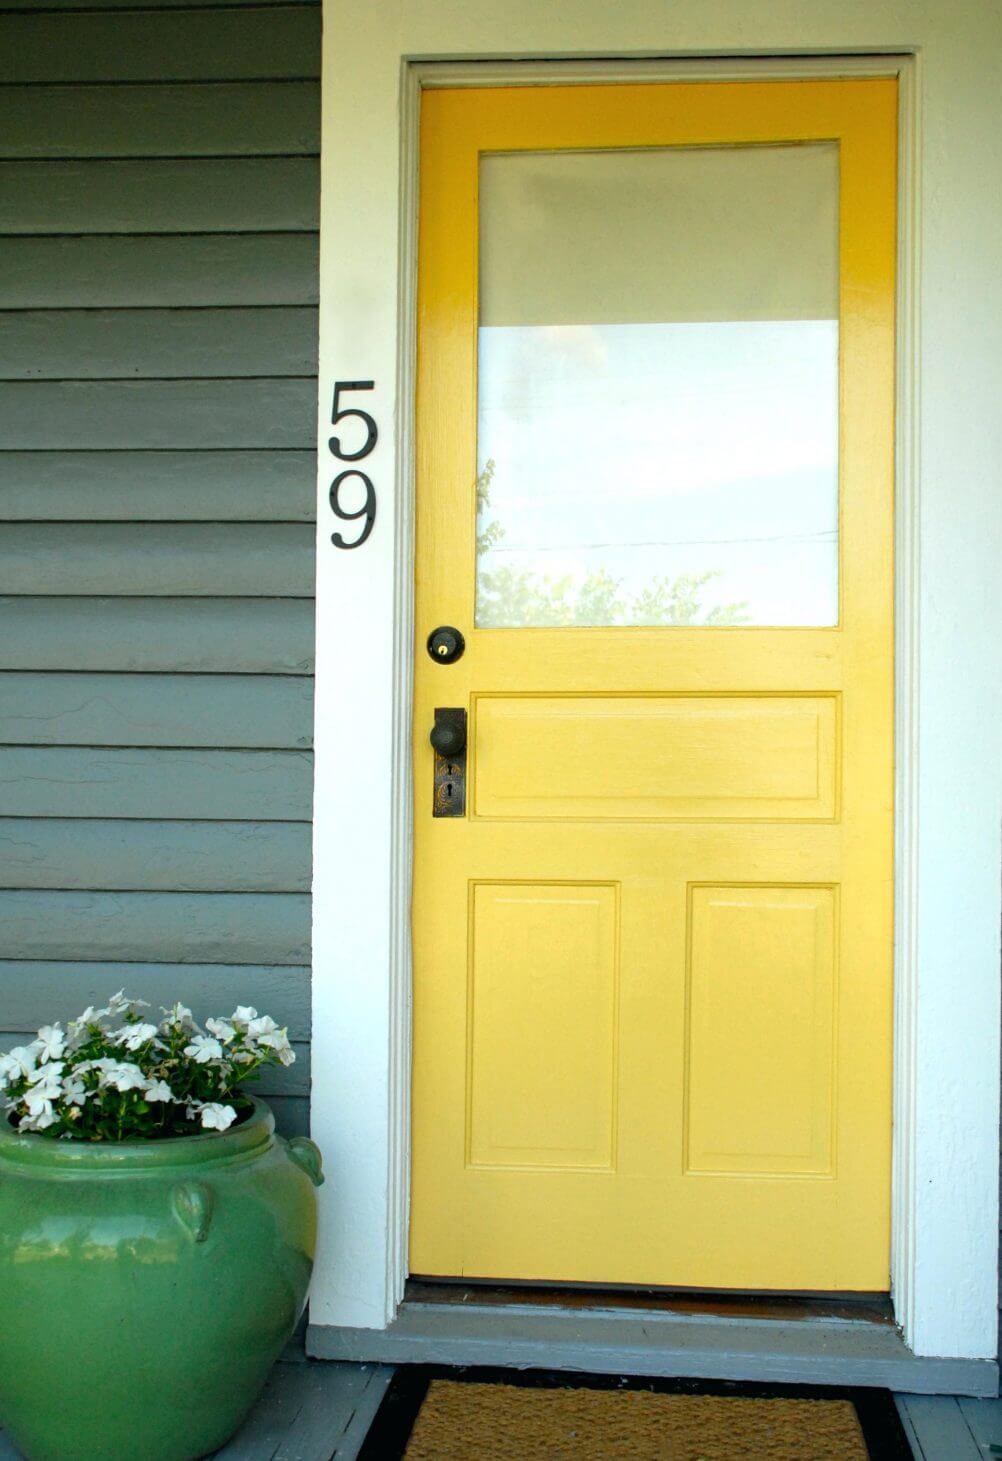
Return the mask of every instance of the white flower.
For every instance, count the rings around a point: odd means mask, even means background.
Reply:
[[[97,1030],[104,1034],[100,1021],[107,1011],[94,1009],[92,1005],[79,1016],[68,1022],[65,1053],[70,1053],[75,1051],[91,1037],[93,1031]]]
[[[188,1028],[193,1027],[194,1023],[191,1009],[178,1002],[169,1009],[164,1009],[165,1019],[164,1024],[173,1027]]]
[[[143,1089],[143,1094],[148,1101],[163,1102],[171,1102],[175,1100],[174,1093],[165,1081],[152,1079],[147,1081]]]
[[[63,1101],[71,1105],[82,1106],[91,1094],[82,1080],[74,1072],[63,1078],[61,1094]]]
[[[54,1124],[58,1118],[53,1111],[50,1103],[35,1114],[30,1114],[21,1118],[18,1123],[18,1129],[24,1131],[40,1131]]]
[[[205,1103],[198,1107],[202,1128],[224,1131],[236,1120],[236,1111],[232,1106],[218,1103]]]
[[[244,1006],[238,1006],[231,1016],[231,1022],[236,1028],[247,1027],[250,1022],[258,1018],[258,1012],[254,1007]]]
[[[275,1033],[279,1028],[270,1016],[265,1015],[253,1019],[248,1023],[247,1036],[253,1039],[259,1039],[263,1036]]]
[[[217,1039],[203,1035],[196,1035],[188,1045],[184,1047],[184,1054],[190,1057],[197,1063],[203,1064],[213,1059],[218,1059],[222,1057],[222,1046]]]
[[[58,1094],[65,1062],[56,1061],[36,1068],[29,1077],[30,1090],[46,1089],[52,1095]]]
[[[129,1051],[135,1051],[148,1042],[156,1037],[158,1033],[158,1027],[148,1023],[136,1023],[125,1027],[108,1037],[115,1043],[124,1045]]]
[[[58,1085],[55,1089],[47,1083],[42,1082],[26,1091],[22,1100],[30,1116],[35,1119],[42,1115],[52,1115],[52,1101],[59,1093]]]
[[[79,1016],[69,1022],[69,1030],[74,1031],[84,1030],[90,1026],[96,1024],[109,1012],[107,1009],[97,1010],[92,1006],[88,1006]]]
[[[148,1007],[148,1002],[139,999],[126,997],[123,989],[109,998],[107,1013],[116,1016],[131,1008]]]
[[[38,1054],[37,1041],[29,1045],[16,1047],[0,1057],[0,1088],[5,1088],[13,1081],[29,1075],[35,1070]]]
[[[262,1047],[272,1049],[283,1066],[289,1066],[295,1062],[295,1054],[292,1049],[285,1029],[280,1029],[261,1035],[258,1042]]]
[[[100,1083],[102,1087],[112,1086],[122,1093],[132,1089],[142,1089],[147,1079],[142,1070],[135,1064],[128,1062],[118,1062],[102,1058],[103,1060],[92,1062],[93,1066],[101,1069],[102,1073]]]
[[[236,1031],[232,1023],[224,1019],[208,1018],[206,1022],[206,1028],[223,1043],[230,1043],[235,1037]]]
[[[114,1085],[121,1093],[133,1089],[143,1089],[146,1079],[144,1072],[135,1064],[124,1062],[118,1066],[117,1070],[108,1073],[106,1077],[107,1082]]]
[[[65,1046],[65,1034],[61,1027],[58,1023],[54,1025],[45,1025],[39,1029],[36,1043],[42,1061],[57,1061],[63,1053]]]

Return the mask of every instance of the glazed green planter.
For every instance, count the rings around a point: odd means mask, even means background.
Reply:
[[[224,1445],[252,1406],[304,1307],[313,1263],[316,1228],[316,1187],[322,1181],[319,1152],[306,1138],[278,1138],[269,1108],[257,1101],[251,1117],[225,1133],[116,1144],[88,1144],[18,1133],[0,1120],[0,1423],[30,1461],[191,1461]]]

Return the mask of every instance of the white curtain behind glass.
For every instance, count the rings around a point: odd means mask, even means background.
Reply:
[[[478,624],[482,627],[541,624],[833,624],[837,621],[838,415],[838,157],[835,143],[802,146],[497,155],[482,158],[478,420]]]

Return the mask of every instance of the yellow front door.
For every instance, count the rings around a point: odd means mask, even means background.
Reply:
[[[412,1273],[485,1279],[822,1291],[888,1288],[892,917],[892,532],[896,90],[891,80],[498,87],[425,92],[422,111],[417,497]],[[428,739],[437,713],[450,736],[437,763]]]

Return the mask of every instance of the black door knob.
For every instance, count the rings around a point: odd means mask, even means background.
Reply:
[[[466,730],[464,722],[458,718],[445,718],[438,712],[435,724],[430,734],[430,741],[436,752],[445,759],[453,759],[464,750],[466,743]]]
[[[465,641],[461,631],[451,626],[441,626],[432,632],[427,641],[428,652],[432,659],[443,664],[452,663],[460,658],[465,648]]]

